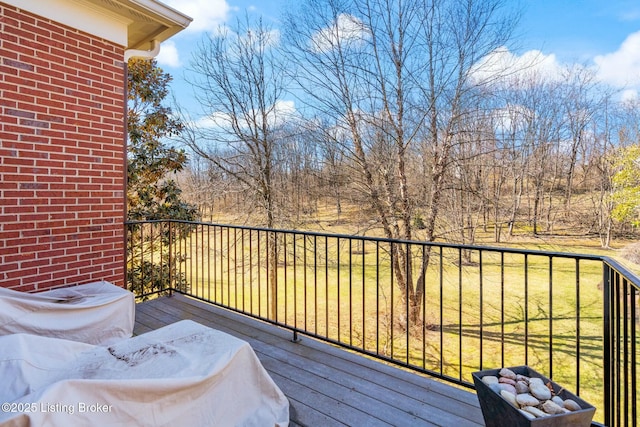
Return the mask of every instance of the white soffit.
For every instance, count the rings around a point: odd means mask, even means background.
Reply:
[[[110,41],[123,46],[127,49],[148,49],[153,40],[162,42],[188,26],[193,19],[155,0],[1,0],[7,3],[21,9]]]

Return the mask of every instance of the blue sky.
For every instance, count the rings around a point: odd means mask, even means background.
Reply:
[[[549,67],[568,65],[576,63],[596,68],[599,77],[603,82],[623,91],[625,97],[637,97],[640,92],[640,0],[513,0],[523,11],[517,31],[517,50],[510,52],[519,57],[531,51],[540,51]],[[193,91],[185,81],[185,69],[191,59],[192,52],[203,36],[248,10],[263,16],[264,20],[277,29],[280,12],[285,4],[285,0],[261,0],[257,2],[250,0],[160,0],[195,19],[188,28],[163,44],[158,59],[159,65],[174,78],[172,89],[179,104],[186,108],[196,118],[200,113],[193,99]]]
[[[527,47],[531,49],[541,49],[545,53],[554,53],[563,61],[576,60],[580,62],[592,60],[597,55],[603,55],[617,51],[628,36],[640,30],[640,3],[636,0],[529,0],[523,2],[524,10],[521,25],[521,31]],[[640,60],[640,52],[637,53]]]

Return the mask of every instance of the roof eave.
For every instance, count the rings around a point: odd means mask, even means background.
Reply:
[[[121,7],[129,11],[125,14],[131,21],[129,25],[127,49],[149,49],[154,40],[161,43],[183,30],[192,22],[192,18],[156,0],[93,0],[94,3],[101,4],[102,7],[107,7],[113,11],[122,13]],[[116,8],[114,4],[118,5]]]

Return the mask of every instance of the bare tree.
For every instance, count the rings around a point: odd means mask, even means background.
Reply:
[[[492,197],[499,188],[494,186],[498,183],[494,180],[492,189],[492,177],[500,179],[492,161],[495,155],[494,123],[490,118],[490,112],[479,109],[473,115],[470,111],[465,116],[465,131],[460,136],[460,143],[454,148],[452,157],[453,165],[447,176],[448,187],[445,196],[445,203],[448,203],[447,216],[442,220],[449,226],[449,230],[443,234],[449,241],[465,244],[475,244],[477,230],[481,228],[486,232],[489,219],[490,205],[498,202]],[[463,251],[464,262],[470,262],[471,251]]]
[[[194,76],[191,82],[195,90],[195,95],[206,115],[198,129],[185,142],[195,153],[211,162],[217,168],[240,183],[244,188],[245,194],[250,195],[263,214],[263,225],[272,229],[278,222],[278,188],[275,184],[276,168],[275,151],[277,140],[283,136],[288,111],[282,103],[284,91],[283,58],[275,48],[279,39],[279,33],[270,29],[260,20],[252,22],[248,16],[243,20],[238,20],[233,28],[220,28],[216,34],[203,39],[191,62],[190,68]],[[276,293],[278,255],[276,239],[272,235],[269,239],[269,264],[271,295]],[[271,304],[271,315],[275,316],[276,305]]]
[[[475,88],[482,83],[472,77],[474,66],[480,59],[506,43],[513,25],[512,17],[504,13],[502,0],[438,1],[406,0],[335,0],[302,1],[299,10],[290,12],[286,19],[286,39],[289,44],[289,53],[298,65],[292,77],[298,84],[310,113],[332,123],[343,137],[335,139],[357,170],[354,180],[357,188],[365,194],[387,238],[413,239],[417,237],[413,224],[418,189],[410,189],[407,168],[414,148],[418,145],[426,148],[430,192],[426,202],[424,236],[429,242],[435,239],[446,173],[452,162],[453,146],[463,142],[461,120],[467,107],[479,92]],[[408,301],[410,322],[419,322],[430,251],[417,256],[418,267],[414,273],[414,256],[398,246],[394,268],[397,284]]]
[[[601,137],[597,139],[600,141],[600,149],[590,160],[595,166],[597,173],[596,189],[597,189],[595,205],[595,211],[597,215],[597,229],[600,240],[601,247],[605,248],[609,248],[612,240],[613,216],[612,218],[613,204],[610,197],[612,189],[613,164],[609,155],[611,149],[610,131],[607,123]]]
[[[587,141],[591,126],[597,113],[602,107],[608,95],[599,90],[594,71],[583,67],[574,67],[566,70],[563,77],[565,89],[559,97],[563,102],[563,108],[568,136],[566,170],[566,181],[564,201],[565,209],[568,213],[571,208],[571,199],[574,189],[574,182],[579,155]]]

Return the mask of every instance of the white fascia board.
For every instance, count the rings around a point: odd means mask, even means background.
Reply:
[[[40,16],[107,40],[126,47],[128,43],[128,26],[132,21],[116,14],[97,8],[89,2],[73,0],[1,0],[5,3]]]
[[[192,22],[192,18],[156,0],[128,0],[129,3],[136,5],[153,15],[155,15],[163,18],[175,25],[184,29]]]

